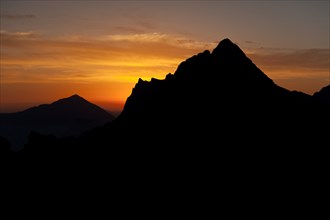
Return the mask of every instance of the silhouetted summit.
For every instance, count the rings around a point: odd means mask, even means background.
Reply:
[[[89,102],[83,98],[77,95],[74,95],[67,98],[61,99],[50,104],[45,104],[35,107],[30,108],[21,112],[5,114],[0,114],[0,119],[1,123],[0,128],[0,135],[6,137],[11,141],[14,148],[16,150],[23,147],[23,145],[27,140],[27,136],[32,130],[37,131],[43,134],[52,134],[58,136],[78,135],[84,131],[114,120],[114,116],[113,116],[98,106]]]
[[[218,45],[212,52],[212,55],[219,57],[221,59],[222,59],[233,62],[239,62],[244,59],[246,59],[246,56],[242,50],[235,44],[228,39],[223,39]]]

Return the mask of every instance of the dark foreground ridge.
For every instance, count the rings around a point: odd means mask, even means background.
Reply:
[[[51,136],[45,136],[34,133],[30,135],[29,142],[16,158],[15,165],[36,170],[47,168],[48,171],[61,170],[65,173],[80,173],[84,175],[100,173],[100,176],[108,174],[124,180],[125,184],[134,181],[149,179],[167,181],[176,181],[189,177],[198,181],[210,181],[214,178],[219,178],[228,183],[227,187],[236,187],[240,189],[240,183],[262,178],[266,183],[262,187],[266,187],[267,182],[277,183],[295,181],[291,184],[302,183],[305,178],[313,178],[316,182],[321,181],[325,167],[323,157],[329,145],[330,122],[329,111],[329,103],[318,97],[326,97],[321,89],[319,95],[311,96],[300,92],[290,91],[277,85],[260,70],[244,53],[239,47],[226,38],[211,52],[205,51],[194,56],[181,63],[174,74],[168,74],[164,80],[153,79],[149,82],[140,79],[127,99],[124,110],[114,121],[85,133],[78,138],[57,139]],[[274,189],[274,194],[279,193],[282,189]]]

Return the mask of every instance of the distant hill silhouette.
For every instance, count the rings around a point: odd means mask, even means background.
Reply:
[[[59,137],[75,135],[76,136],[85,131],[104,124],[114,119],[114,117],[106,111],[77,95],[73,95],[73,96],[59,100],[50,104],[45,104],[15,113],[6,113],[0,114],[0,135],[8,139],[12,144],[13,150],[21,149],[28,140],[28,136],[31,131],[35,131],[44,134],[51,134]]]
[[[147,81],[139,80],[127,99],[122,113],[113,121],[91,130],[76,138],[60,138],[32,133],[24,149],[17,154],[18,162],[14,165],[29,171],[57,174],[70,178],[72,173],[84,179],[88,177],[97,183],[95,188],[102,190],[110,188],[122,192],[128,190],[144,192],[151,189],[171,194],[171,190],[184,191],[187,198],[194,196],[196,191],[211,195],[220,190],[227,195],[229,199],[238,198],[245,193],[250,192],[247,198],[254,198],[257,192],[266,197],[284,199],[288,192],[295,198],[302,198],[301,192],[305,194],[312,185],[315,194],[320,194],[326,167],[324,158],[329,147],[330,122],[329,107],[317,98],[297,91],[290,91],[277,85],[258,68],[244,53],[239,47],[228,39],[223,39],[212,52],[206,51],[189,58],[180,64],[174,74],[168,74],[164,80],[154,79]]]

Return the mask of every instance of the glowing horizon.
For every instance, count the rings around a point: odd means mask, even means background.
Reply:
[[[1,1],[1,27],[0,31],[1,43],[1,58],[0,63],[1,77],[0,112],[10,112],[23,110],[34,105],[49,103],[76,93],[110,111],[120,111],[138,79],[150,80],[152,77],[162,79],[169,73],[174,73],[180,63],[190,57],[205,50],[213,50],[219,41],[228,37],[241,48],[254,63],[273,81],[284,88],[312,94],[329,83],[330,56],[329,11],[330,3],[323,1],[310,1],[300,2],[290,1],[278,3],[272,1],[268,2],[242,1],[229,2],[199,1],[167,2],[163,1],[155,2],[142,1],[134,2],[75,1],[59,2],[5,1]]]

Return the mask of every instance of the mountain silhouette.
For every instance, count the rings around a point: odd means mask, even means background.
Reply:
[[[75,95],[61,99],[50,104],[45,104],[35,107],[33,107],[23,111],[14,113],[6,113],[0,114],[0,136],[6,137],[12,144],[13,150],[17,151],[23,147],[27,140],[28,136],[31,131],[35,131],[44,134],[51,134],[60,137],[73,135],[76,136],[85,131],[101,125],[114,119],[114,116],[113,116],[101,108],[77,95]]]
[[[230,194],[227,198],[238,198],[241,193],[252,192],[247,198],[254,198],[257,192],[263,195],[283,200],[288,192],[292,197],[301,198],[301,192],[306,192],[313,186],[313,193],[322,194],[322,186],[325,169],[325,155],[329,144],[328,139],[330,128],[329,106],[318,100],[316,95],[312,96],[296,91],[290,91],[276,84],[253,63],[238,46],[225,38],[212,52],[205,51],[189,58],[180,64],[174,74],[169,73],[164,79],[152,78],[149,82],[139,79],[126,101],[124,108],[120,115],[112,121],[76,137],[58,138],[33,132],[23,150],[18,153],[19,159],[15,166],[27,171],[56,174],[62,178],[70,178],[73,173],[82,180],[89,178],[94,180],[101,193],[111,185],[111,189],[124,189],[118,191],[148,191],[169,193],[173,190],[185,191],[188,199],[198,190],[212,196],[217,190]]]
[[[314,93],[313,96],[314,97],[318,100],[324,103],[325,104],[326,104],[330,105],[330,85],[324,87],[319,91]]]
[[[251,145],[265,149],[266,145],[276,146],[281,149],[284,144],[293,146],[285,150],[292,153],[297,151],[294,146],[307,143],[313,145],[323,141],[325,132],[321,125],[326,122],[326,116],[328,109],[314,97],[297,91],[290,91],[277,85],[252,62],[239,47],[228,39],[223,39],[212,52],[205,51],[190,58],[180,64],[174,74],[169,74],[162,80],[153,78],[149,81],[139,80],[133,89],[131,94],[127,99],[122,113],[112,122],[102,127],[87,133],[77,141],[77,149],[82,144],[87,151],[111,151],[115,149],[119,151],[128,148],[125,146],[143,146],[141,147],[129,147],[128,153],[139,149],[147,152],[152,151],[163,151],[171,154],[175,151],[180,153],[192,151],[196,143],[203,147],[203,152],[207,146],[219,145],[242,146]],[[231,150],[231,147],[213,147],[208,150]]]
[[[223,134],[223,140],[229,139],[232,144],[241,139],[235,136],[243,136],[247,141],[251,140],[255,144],[263,144],[263,138],[272,138],[272,131],[276,127],[283,127],[278,131],[281,135],[290,137],[302,134],[299,132],[308,132],[298,124],[313,122],[312,115],[306,117],[306,113],[311,114],[310,110],[313,101],[312,97],[300,92],[292,92],[277,85],[269,78],[241,51],[239,47],[228,39],[224,39],[211,53],[206,51],[190,58],[181,63],[173,75],[169,74],[164,80],[152,79],[149,83],[140,79],[133,90],[131,95],[127,100],[122,113],[115,122],[119,124],[125,124],[125,128],[134,129],[129,133],[135,134],[143,126],[143,131],[153,137],[160,133],[177,136],[179,141],[186,133],[185,141],[201,137],[201,141],[213,141],[214,136],[219,137],[216,133]]]

